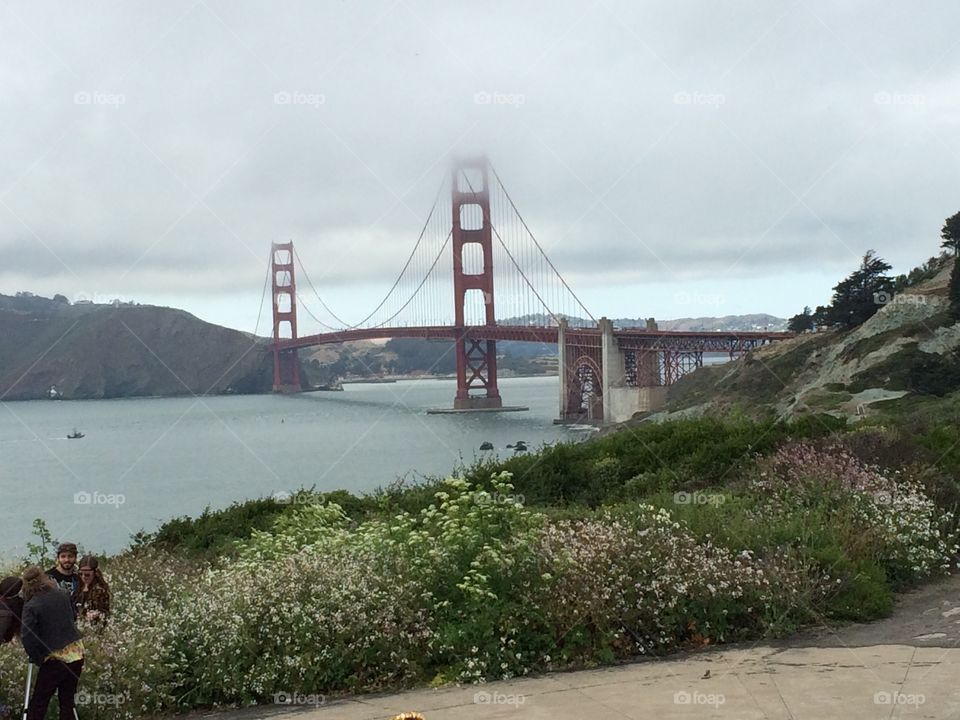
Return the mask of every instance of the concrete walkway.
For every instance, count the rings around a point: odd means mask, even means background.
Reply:
[[[960,719],[960,577],[953,577],[902,597],[893,616],[877,623],[814,630],[780,645],[736,646],[604,669],[563,673],[484,685],[362,696],[324,703],[315,698],[297,698],[306,705],[280,705],[227,713],[201,714],[221,720],[251,720],[276,717],[285,720],[380,720],[408,711],[422,712],[426,720],[534,719],[567,720],[626,720],[683,718],[745,720],[875,720],[882,718]]]

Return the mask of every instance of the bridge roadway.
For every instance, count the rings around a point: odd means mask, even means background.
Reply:
[[[416,338],[453,341],[461,338],[506,341],[539,342],[549,344],[558,344],[559,327],[553,326],[483,325],[479,326],[443,326],[359,328],[277,340],[276,345],[278,350],[298,349],[321,345],[363,340],[398,338]],[[639,328],[614,328],[613,335],[622,350],[642,349],[687,352],[742,353],[764,344],[793,337],[793,333],[785,332],[747,331],[723,332],[656,331]],[[565,332],[567,344],[583,347],[599,347],[602,339],[601,328],[582,328],[568,327]]]

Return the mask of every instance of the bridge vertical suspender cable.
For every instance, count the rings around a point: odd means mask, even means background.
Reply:
[[[521,225],[528,235],[542,258],[546,263],[554,274],[573,298],[581,310],[595,323],[597,322],[596,318],[592,315],[553,264],[539,243],[520,213],[514,201],[507,191],[495,168],[491,164],[491,170],[497,182],[500,189],[509,203]]]
[[[362,327],[384,307],[395,291],[401,284],[411,265],[417,268],[417,252],[420,248],[431,222],[434,217],[441,193],[445,185],[445,181],[439,187],[428,217],[412,250],[402,268],[388,291],[375,308],[365,317],[357,323],[352,325],[341,318],[332,311],[320,295],[310,278],[300,257],[296,253],[296,260],[308,284],[323,308],[342,327],[336,328],[320,320],[304,305],[305,309],[312,318],[322,326],[334,330],[350,330]],[[408,306],[416,294],[425,284],[421,281],[406,302],[402,304],[401,309],[394,313],[386,320],[375,324],[374,327],[381,327],[397,317],[401,311]],[[436,266],[436,258],[430,265],[431,269]]]
[[[521,215],[498,175],[491,165],[491,169],[500,189],[513,212],[509,223],[500,222],[508,238],[511,236],[510,227],[515,223],[519,224],[533,243],[533,248],[527,243],[520,243],[519,253],[511,250],[499,229],[491,220],[491,229],[511,263],[516,269],[520,277],[542,307],[554,322],[559,322],[558,314],[550,306],[544,298],[544,294],[534,281],[540,276],[546,278],[549,270],[560,282],[579,307],[596,324],[596,319],[583,304],[566,282],[546,255]],[[525,315],[532,319],[540,313],[540,309],[533,305]],[[466,176],[465,180],[472,194],[478,192]],[[526,299],[530,300],[529,294],[523,293]]]

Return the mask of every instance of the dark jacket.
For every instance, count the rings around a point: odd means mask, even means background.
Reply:
[[[63,648],[79,639],[80,635],[74,621],[74,612],[70,597],[64,592],[58,589],[49,589],[34,595],[23,607],[21,640],[30,662],[39,665],[52,652]]]
[[[10,598],[0,598],[0,644],[10,642],[15,636],[19,634],[23,604],[22,598],[17,597]]]

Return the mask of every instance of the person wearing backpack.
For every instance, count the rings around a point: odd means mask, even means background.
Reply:
[[[43,720],[54,692],[59,696],[59,720],[75,720],[75,697],[84,662],[84,648],[74,620],[74,608],[70,597],[39,567],[33,566],[26,569],[22,576],[24,601],[21,628],[21,641],[30,662],[39,667],[36,683],[27,711],[27,720]]]

